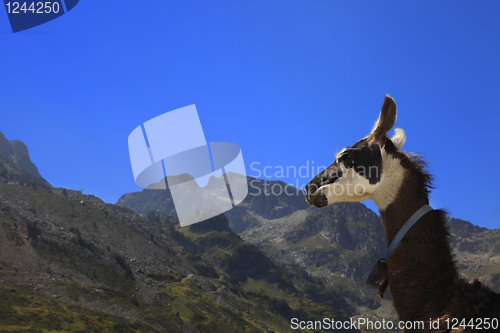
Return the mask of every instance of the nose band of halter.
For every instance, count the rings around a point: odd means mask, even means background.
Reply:
[[[388,259],[390,255],[414,224],[422,217],[427,213],[433,209],[429,205],[425,205],[417,210],[407,221],[399,231],[391,243],[384,257],[384,258],[378,260],[371,273],[367,281],[368,284],[378,290],[378,297],[383,298],[386,289],[388,285],[387,268]]]

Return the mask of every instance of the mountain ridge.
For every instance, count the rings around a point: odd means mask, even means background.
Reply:
[[[1,131],[0,133],[0,176],[7,178],[8,174],[10,178],[17,177],[18,179],[22,173],[24,178],[28,178],[31,181],[35,180],[43,186],[51,186],[40,174],[37,167],[31,160],[29,156],[29,152],[27,146],[22,142],[18,140],[13,140],[9,141]]]

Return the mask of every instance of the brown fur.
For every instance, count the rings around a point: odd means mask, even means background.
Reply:
[[[388,95],[386,95],[381,110],[379,118],[372,131],[368,138],[367,137],[368,142],[376,142],[383,146],[383,141],[385,138],[386,134],[393,126],[395,122],[396,118],[396,108],[395,101]]]
[[[394,305],[400,321],[419,320],[426,321],[439,319],[442,327],[438,330],[429,328],[429,322],[426,326],[428,332],[475,332],[471,330],[447,330],[445,318],[466,318],[467,322],[473,318],[500,318],[500,296],[483,285],[477,280],[470,284],[459,277],[451,251],[445,211],[435,210],[424,215],[409,231],[390,257],[388,266],[389,286]],[[428,193],[431,186],[431,176],[424,171],[425,163],[418,157],[411,158],[399,151],[394,151],[393,156],[399,159],[405,170],[404,180],[396,199],[381,213],[388,246],[402,226],[415,211],[429,202]],[[484,329],[477,332],[488,332]]]

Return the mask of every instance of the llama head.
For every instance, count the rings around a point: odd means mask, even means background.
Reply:
[[[323,207],[335,202],[374,200],[381,211],[394,199],[401,184],[404,170],[401,166],[398,159],[393,157],[393,153],[402,148],[405,141],[405,135],[403,129],[395,129],[393,138],[389,138],[385,135],[394,125],[396,118],[396,106],[394,101],[388,94],[384,100],[379,117],[370,134],[352,146],[344,149],[336,155],[334,163],[314,177],[306,186],[306,199],[309,204],[318,207]]]

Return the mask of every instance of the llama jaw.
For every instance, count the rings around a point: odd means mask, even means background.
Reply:
[[[316,193],[309,197],[311,198],[309,199],[306,198],[306,200],[309,204],[318,208],[320,208],[324,207],[328,205],[328,201],[326,197],[323,193],[319,192],[321,193]]]

